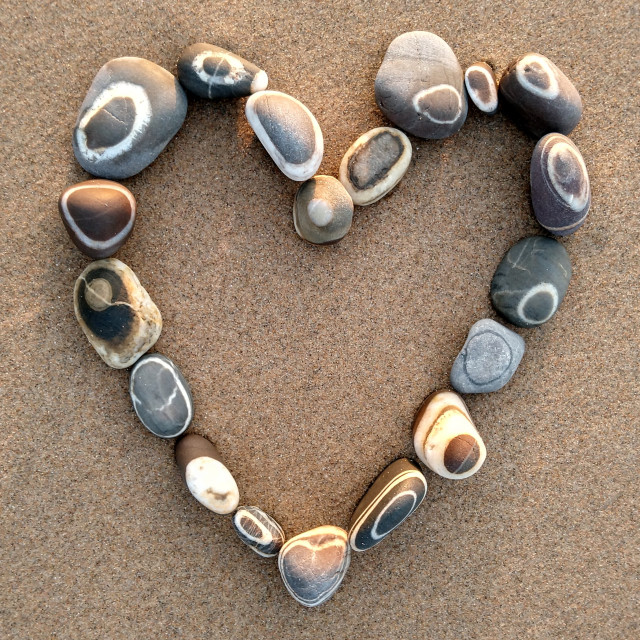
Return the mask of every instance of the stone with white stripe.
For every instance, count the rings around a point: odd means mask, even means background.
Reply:
[[[496,114],[498,107],[498,87],[494,71],[486,62],[478,62],[469,66],[465,72],[465,85],[470,99],[481,112],[488,114]]]
[[[395,461],[380,474],[361,500],[351,518],[349,529],[349,544],[354,551],[364,551],[378,544],[413,513],[422,502],[427,492],[427,482],[421,471],[407,459],[403,458]]]
[[[232,521],[234,529],[241,540],[256,553],[263,557],[272,557],[277,556],[285,541],[285,534],[281,526],[269,515],[257,507],[251,506],[244,506],[238,508],[233,517]]]

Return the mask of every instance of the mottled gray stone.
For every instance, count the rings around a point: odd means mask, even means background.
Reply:
[[[555,239],[539,236],[533,236],[521,240],[508,251],[497,268],[491,283],[490,295],[494,308],[511,323],[521,327],[533,327],[548,321],[555,313],[567,291],[572,271],[569,257],[563,246]]]
[[[515,372],[524,354],[525,342],[519,335],[491,319],[482,319],[475,323],[470,330],[464,346],[454,362],[450,376],[451,385],[460,393],[484,393],[498,390],[507,384]]]
[[[232,524],[239,538],[256,553],[263,557],[272,557],[277,556],[285,541],[285,535],[282,528],[275,519],[257,507],[251,506],[238,508],[233,517]]]

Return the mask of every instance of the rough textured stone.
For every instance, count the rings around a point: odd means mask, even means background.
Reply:
[[[468,67],[465,72],[465,84],[468,95],[471,100],[480,111],[489,114],[493,114],[497,112],[498,106],[498,88],[496,78],[493,70],[486,62],[478,62]]]
[[[273,518],[257,507],[250,506],[248,507],[240,507],[233,516],[233,527],[240,539],[256,553],[263,557],[276,557],[285,541],[285,535],[283,529]]]

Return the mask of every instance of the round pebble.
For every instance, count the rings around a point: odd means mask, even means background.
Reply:
[[[465,72],[465,84],[469,97],[478,109],[484,113],[491,114],[496,114],[498,107],[498,88],[496,78],[493,70],[486,62],[478,62],[468,67]]]
[[[285,535],[283,529],[273,518],[257,507],[250,506],[248,507],[240,507],[233,516],[233,527],[240,539],[256,553],[263,557],[276,557],[285,541]]]

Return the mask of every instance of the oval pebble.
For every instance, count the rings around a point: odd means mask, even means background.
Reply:
[[[308,108],[299,101],[287,94],[275,91],[260,91],[250,96],[246,104],[245,111],[247,119],[263,146],[283,173],[292,180],[304,181],[314,176],[321,163],[324,151],[323,136],[317,121]]]
[[[135,198],[128,189],[116,182],[105,180],[88,180],[67,188],[59,198],[58,206],[61,217],[67,231],[74,244],[85,254],[95,259],[110,257],[125,243],[133,228],[136,212]]]
[[[349,529],[349,544],[354,551],[364,551],[378,544],[413,513],[422,502],[427,493],[427,482],[421,471],[407,459],[403,458],[395,461],[380,474],[360,501],[351,518]]]
[[[414,423],[414,445],[417,455],[424,464],[440,476],[451,479],[464,479],[476,473],[482,466],[486,458],[486,448],[474,425],[464,401],[458,394],[448,391],[439,391],[429,396],[419,410]]]
[[[493,70],[486,62],[478,62],[468,67],[465,72],[465,85],[470,99],[479,110],[487,114],[496,114],[498,107],[498,88],[496,78]]]
[[[142,356],[131,370],[129,390],[135,412],[142,423],[152,433],[163,438],[173,438],[182,434],[190,424],[193,414],[193,402],[189,386],[177,366],[168,357],[155,353]]]
[[[154,345],[160,335],[162,327],[162,319],[159,311],[133,271],[125,264],[114,258],[109,258],[92,262],[77,279],[74,290],[74,307],[77,320],[89,341],[104,361],[113,368],[125,368],[133,364],[149,349]]]
[[[582,101],[576,88],[562,71],[545,56],[535,53],[527,53],[513,61],[506,69],[499,83],[499,92],[501,103],[505,111],[517,125],[537,138],[552,132],[569,134],[580,121],[582,113]]]
[[[377,104],[386,117],[401,129],[419,137],[429,139],[441,139],[456,133],[464,124],[467,114],[467,99],[463,84],[463,73],[455,55],[447,43],[435,34],[424,31],[413,31],[397,36],[389,46],[375,80],[375,93]]]
[[[555,314],[567,291],[572,272],[570,260],[565,248],[555,239],[539,236],[533,236],[521,240],[508,251],[498,266],[491,282],[490,293],[492,303],[495,309],[512,324],[522,327],[534,327],[547,321]]]
[[[353,143],[344,156],[339,169],[340,180],[356,205],[364,206],[376,202],[392,190],[402,178],[408,169],[412,155],[411,143],[406,135],[397,129],[386,127],[378,127],[362,135]]]
[[[240,539],[256,553],[263,557],[276,557],[285,541],[285,535],[283,529],[273,518],[257,507],[250,506],[248,507],[240,507],[233,516],[233,527]]]
[[[188,434],[178,441],[175,448],[176,461],[186,484],[189,490],[195,499],[208,509],[218,514],[230,514],[237,508],[239,501],[239,491],[234,478],[222,461],[217,449],[210,441],[203,437],[195,434]]]
[[[563,134],[551,133],[539,140],[533,152],[530,171],[531,195],[533,209],[538,222],[546,229],[559,236],[569,235],[577,230],[585,221],[590,207],[591,197],[589,176],[581,153],[573,142]]]
[[[204,43],[196,43],[186,48],[182,53],[177,64],[178,79],[183,86],[192,93],[200,97],[212,99],[220,99],[247,96],[258,91],[265,90],[268,84],[268,75],[252,63],[222,48]]]
[[[483,393],[496,391],[506,385],[514,374],[522,359],[525,348],[525,343],[522,337],[491,319],[483,319],[476,322],[471,328],[463,348],[454,362],[450,376],[452,386],[460,393]]]

